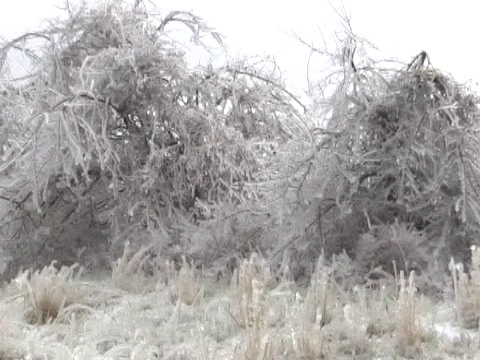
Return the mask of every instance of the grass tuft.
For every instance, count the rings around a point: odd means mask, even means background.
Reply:
[[[451,272],[454,286],[455,298],[457,313],[457,317],[461,325],[465,329],[478,329],[480,320],[480,252],[478,248],[474,246],[471,247],[472,255],[472,269],[469,274],[465,273],[463,266],[454,264],[452,259],[449,267]]]
[[[53,261],[50,265],[34,272],[29,270],[20,275],[14,280],[27,308],[25,314],[28,322],[32,324],[46,324],[52,322],[60,322],[68,314],[75,310],[89,308],[78,303],[80,294],[74,283],[81,275],[82,270],[76,263],[70,267],[63,267],[59,270],[55,268]]]
[[[195,270],[193,264],[187,262],[186,258],[184,256],[182,266],[175,279],[177,294],[179,300],[183,303],[187,305],[198,305],[204,297],[204,290],[199,285],[198,279],[198,275]]]
[[[267,322],[269,310],[268,293],[268,286],[271,278],[269,269],[264,260],[254,253],[249,258],[244,260],[238,269],[235,270],[232,279],[232,285],[235,307],[235,311],[231,314],[240,328],[246,331],[246,340],[244,344],[235,355],[235,359],[273,359],[270,337],[267,330],[268,326]]]
[[[398,298],[398,303],[396,315],[396,326],[395,337],[396,339],[395,348],[398,355],[411,358],[421,355],[422,345],[427,339],[427,332],[420,321],[418,307],[419,301],[419,297],[415,282],[415,272],[411,271],[407,281],[403,271],[400,271],[400,278],[399,276],[400,288]]]
[[[145,263],[148,257],[149,247],[143,247],[136,251],[133,250],[129,242],[128,241],[125,245],[122,257],[117,260],[112,269],[112,279],[115,286],[120,289],[132,293],[140,293],[145,290],[147,281],[144,270]]]
[[[324,263],[324,258],[320,257],[317,262],[315,270],[311,278],[311,282],[303,301],[297,293],[296,304],[299,313],[297,318],[292,319],[292,338],[294,351],[297,356],[304,359],[322,359],[327,357],[330,352],[328,341],[328,332],[325,326],[331,323],[334,317],[332,306],[334,297],[336,296],[328,274],[328,269]]]

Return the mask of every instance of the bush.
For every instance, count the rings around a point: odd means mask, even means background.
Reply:
[[[451,255],[458,261],[469,262],[469,248],[480,225],[478,182],[480,171],[478,152],[480,141],[478,99],[470,90],[433,66],[426,52],[422,52],[407,66],[389,63],[389,68],[367,56],[368,43],[349,32],[345,39],[340,39],[340,48],[331,56],[336,68],[319,85],[313,110],[322,121],[314,131],[318,150],[305,162],[298,183],[298,197],[310,204],[309,215],[303,223],[307,231],[299,241],[306,244],[304,253],[299,258],[309,257],[312,261],[323,251],[329,256],[346,250],[349,256],[365,259],[364,254],[357,254],[359,242],[375,239],[373,247],[395,240],[388,234],[380,240],[377,230],[398,224],[411,230],[407,237],[415,238],[420,233],[424,240],[416,245],[419,253],[429,254],[429,262],[437,261],[445,272]],[[381,250],[371,264],[379,264],[385,261],[384,254]],[[347,29],[350,22],[345,18]]]
[[[162,17],[141,1],[133,9],[123,2],[112,0],[101,6],[91,8],[84,4],[74,8],[67,4],[67,19],[52,21],[47,28],[20,37],[4,44],[1,50],[2,58],[22,45],[34,63],[33,73],[21,82],[6,78],[8,63],[2,62],[2,75],[7,85],[0,104],[3,125],[9,137],[3,141],[6,151],[0,170],[2,186],[3,217],[0,221],[4,239],[18,266],[24,261],[37,266],[50,262],[52,248],[64,262],[73,263],[79,257],[108,256],[112,248],[107,245],[107,238],[111,238],[120,252],[127,237],[146,238],[149,230],[170,235],[178,222],[199,220],[195,210],[199,202],[213,209],[220,203],[239,204],[259,196],[252,179],[267,166],[260,156],[271,146],[282,143],[304,131],[294,104],[296,100],[284,87],[272,63],[237,61],[216,68],[211,65],[189,69],[183,45],[173,39],[168,29],[183,26],[190,30],[195,43],[201,45],[209,37],[222,49],[222,37],[194,14],[176,11]],[[17,267],[7,270],[11,276]]]

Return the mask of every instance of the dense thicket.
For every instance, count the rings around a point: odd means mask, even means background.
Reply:
[[[321,162],[325,174],[317,183],[321,195],[317,205],[315,233],[310,238],[330,255],[344,250],[356,259],[364,274],[376,270],[413,269],[420,271],[429,269],[444,270],[451,256],[457,261],[468,261],[470,252],[469,246],[475,242],[480,223],[480,204],[478,180],[480,175],[479,150],[480,144],[478,98],[467,88],[434,67],[426,53],[422,52],[409,64],[401,67],[385,69],[371,61],[364,61],[351,57],[345,61],[338,85],[323,110],[327,120],[319,143],[319,154],[323,154]],[[346,53],[354,55],[357,42],[353,38]]]
[[[258,171],[265,171],[265,155],[275,146],[300,135],[303,131],[293,96],[284,89],[274,63],[235,61],[219,66],[208,65],[192,68],[186,60],[186,50],[193,45],[222,48],[222,37],[199,18],[189,12],[172,12],[163,16],[148,4],[138,1],[134,7],[120,1],[110,1],[96,7],[66,5],[66,18],[50,22],[46,28],[3,44],[1,51],[3,91],[0,101],[4,152],[0,168],[2,212],[0,222],[4,246],[17,264],[37,265],[36,261],[47,262],[54,256],[66,262],[78,261],[80,257],[91,259],[100,252],[109,253],[113,242],[123,246],[123,240],[145,238],[149,231],[169,236],[179,221],[193,222],[213,211],[220,203],[239,204],[259,196],[253,181]],[[22,48],[33,64],[31,74],[21,81],[8,77],[7,54]],[[189,31],[193,44],[175,38],[181,29]]]

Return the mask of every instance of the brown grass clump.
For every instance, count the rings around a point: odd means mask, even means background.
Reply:
[[[478,329],[480,320],[480,252],[478,248],[472,245],[472,269],[470,274],[465,273],[462,266],[457,266],[451,261],[450,265],[454,286],[455,298],[457,310],[457,316],[462,327],[466,329]]]
[[[74,281],[78,279],[81,273],[76,264],[70,267],[63,267],[59,270],[54,267],[55,263],[53,261],[51,265],[40,270],[33,272],[29,270],[18,276],[15,280],[22,297],[27,308],[26,315],[28,322],[35,324],[45,324],[53,322],[60,322],[71,312],[77,310],[90,310],[92,309],[79,303],[80,295],[78,288],[75,287]]]
[[[247,332],[247,339],[245,344],[239,351],[238,357],[244,359],[273,359],[270,337],[267,330],[268,326],[267,322],[269,309],[268,294],[268,286],[270,279],[270,272],[264,260],[254,253],[249,259],[245,259],[238,269],[236,269],[232,278],[232,288],[234,296],[235,307],[232,315],[239,326]]]
[[[232,280],[232,286],[237,307],[237,313],[235,317],[239,325],[243,328],[260,328],[265,324],[268,307],[266,299],[267,288],[270,278],[270,272],[264,260],[260,258],[257,254],[252,254],[250,258],[243,261],[239,268],[235,270]]]
[[[395,347],[396,351],[400,356],[411,357],[419,356],[422,350],[422,345],[427,339],[427,332],[420,323],[418,307],[419,299],[415,282],[415,273],[412,271],[406,281],[404,273],[402,270],[400,273],[400,288],[398,300],[398,305],[396,315],[396,329],[395,333],[396,341]]]
[[[322,327],[332,321],[331,302],[333,296],[332,287],[328,274],[328,269],[325,267],[323,258],[319,258],[317,262],[314,274],[312,276],[311,283],[308,289],[305,300],[305,306],[304,321],[312,323],[319,323]]]
[[[312,323],[302,322],[302,326],[297,328],[294,337],[294,350],[297,355],[305,359],[310,359],[325,358],[327,353],[329,352],[328,343],[328,338],[320,323],[318,322]]]
[[[302,358],[307,359],[318,359],[325,358],[329,351],[328,346],[328,335],[324,327],[332,321],[333,317],[333,306],[335,295],[333,288],[328,275],[328,270],[324,265],[324,258],[319,258],[316,265],[315,271],[311,278],[311,282],[300,310],[300,315],[297,319],[293,319],[294,324],[293,335],[292,335],[295,353]]]

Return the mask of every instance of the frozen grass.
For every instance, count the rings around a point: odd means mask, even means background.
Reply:
[[[151,276],[144,276],[140,265],[145,257],[145,248],[134,255],[127,249],[123,258],[113,270],[111,278],[86,281],[77,267],[57,269],[52,265],[38,272],[25,272],[3,290],[0,305],[0,359],[7,359],[179,359],[236,359],[331,359],[474,358],[478,341],[477,330],[469,330],[476,322],[478,330],[478,266],[470,278],[456,272],[455,300],[434,304],[417,292],[414,274],[400,275],[397,282],[381,284],[373,289],[358,285],[351,289],[344,289],[332,280],[332,269],[319,259],[310,284],[302,289],[287,279],[274,280],[263,258],[256,255],[243,261],[236,270],[230,284],[210,280],[186,261],[177,272],[172,264]]]
[[[479,329],[480,313],[480,252],[478,248],[472,246],[472,269],[469,276],[463,272],[463,266],[460,266],[450,263],[450,267],[454,284],[457,315],[463,327],[467,329]]]

